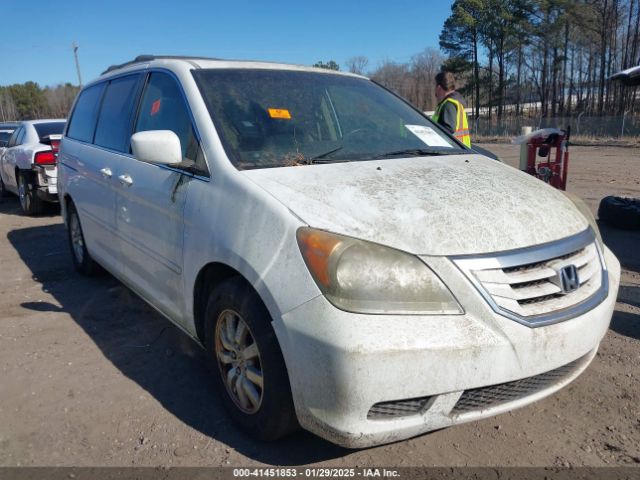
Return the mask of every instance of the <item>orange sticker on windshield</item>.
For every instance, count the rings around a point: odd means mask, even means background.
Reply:
[[[291,119],[291,115],[289,111],[286,109],[279,109],[269,108],[268,111],[271,118],[284,119]]]

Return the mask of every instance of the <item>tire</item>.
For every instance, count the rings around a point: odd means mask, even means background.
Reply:
[[[604,221],[617,228],[628,230],[640,230],[640,199],[627,198],[623,197],[607,196],[601,200],[598,211],[598,216],[600,220]]]
[[[225,408],[240,427],[253,436],[263,441],[275,441],[299,429],[295,412],[285,363],[276,337],[271,325],[271,318],[266,308],[254,290],[240,278],[231,278],[210,292],[205,312],[205,344],[215,380]]]
[[[31,174],[26,172],[18,172],[17,177],[18,189],[20,204],[24,214],[30,216],[38,215],[42,213],[44,205],[42,200],[38,197],[35,185],[34,185]]]
[[[94,261],[87,250],[82,229],[77,211],[73,202],[69,202],[67,209],[67,233],[72,260],[76,270],[82,274],[88,276],[95,276],[102,271],[101,267]]]

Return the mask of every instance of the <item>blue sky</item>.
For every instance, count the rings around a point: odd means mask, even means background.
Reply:
[[[286,0],[278,1],[233,0],[229,1],[100,0],[0,0],[1,9],[0,72],[0,86],[34,80],[42,86],[70,82],[76,84],[77,80],[71,45],[74,40],[80,45],[78,51],[83,82],[93,79],[110,65],[130,60],[139,54],[201,55],[222,58],[268,60],[305,64],[334,59],[344,69],[344,62],[352,56],[363,55],[369,58],[369,68],[373,68],[386,59],[404,63],[427,47],[438,48],[438,37],[445,19],[450,13],[451,1],[387,0],[351,1],[347,0],[295,1]]]

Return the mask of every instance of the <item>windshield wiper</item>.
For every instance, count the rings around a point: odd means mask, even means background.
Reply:
[[[344,147],[345,146],[340,146],[338,147],[318,155],[314,156],[309,159],[310,163],[325,163],[327,162],[317,161],[323,159],[336,152],[343,149]]]
[[[412,156],[419,156],[442,155],[450,155],[454,153],[454,152],[445,151],[441,150],[420,148],[415,148],[411,149],[407,149],[389,152],[388,152],[374,156],[373,159],[378,159],[387,157],[403,155]]]

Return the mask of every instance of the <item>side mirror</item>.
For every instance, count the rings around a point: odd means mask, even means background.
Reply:
[[[135,133],[131,138],[131,146],[133,154],[137,160],[149,163],[160,165],[173,165],[182,163],[182,151],[180,141],[178,137],[173,131],[167,130],[154,130]]]

